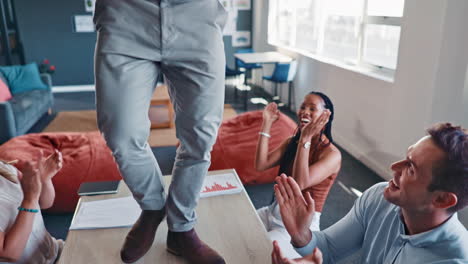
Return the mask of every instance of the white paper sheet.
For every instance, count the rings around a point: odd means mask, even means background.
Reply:
[[[128,227],[132,226],[136,221],[142,211],[139,206],[132,196],[88,202],[83,202],[77,214],[74,218],[71,224],[70,230],[83,229],[96,229],[105,228]]]

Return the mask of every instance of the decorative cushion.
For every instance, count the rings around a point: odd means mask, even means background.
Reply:
[[[24,92],[37,89],[42,89],[46,90],[48,88],[41,80],[37,64],[35,62],[30,64],[24,65],[6,66],[0,67],[0,70],[3,74],[7,80],[11,93],[14,95],[18,93]]]
[[[259,173],[254,167],[255,156],[256,148],[262,123],[262,111],[252,111],[237,116],[222,123],[219,130],[217,139],[213,147],[211,154],[211,165],[209,170],[217,170],[234,168],[238,174],[243,184],[260,184],[273,182],[278,172],[279,166],[267,170]],[[269,141],[269,151],[273,150],[279,146],[282,142],[293,135],[297,126],[294,121],[284,114],[280,113],[280,117],[273,125],[270,132],[271,138]]]
[[[94,181],[117,180],[121,179],[119,171],[110,150],[101,136],[98,131],[85,133],[49,133],[29,134],[17,137],[12,139],[0,146],[0,159],[5,160],[20,160],[15,166],[21,170],[26,161],[34,159],[41,149],[46,157],[53,153],[54,149],[61,151],[63,156],[63,167],[52,180],[55,189],[56,195],[53,206],[46,211],[56,213],[73,212],[77,204],[79,198],[77,191],[82,182]]]
[[[13,97],[12,96],[9,89],[7,85],[4,81],[4,80],[0,78],[0,102],[4,102],[9,100]]]

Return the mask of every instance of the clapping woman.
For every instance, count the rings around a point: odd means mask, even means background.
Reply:
[[[334,108],[332,102],[325,94],[318,92],[312,92],[306,95],[297,113],[298,125],[295,134],[281,143],[279,147],[271,151],[268,146],[268,141],[270,137],[270,129],[279,117],[279,111],[275,103],[268,104],[263,113],[263,122],[258,141],[256,153],[255,168],[261,171],[280,165],[278,175],[283,173],[294,178],[303,192],[309,192],[315,202],[315,211],[314,220],[310,226],[311,230],[319,230],[320,215],[328,193],[341,167],[341,153],[333,143],[332,132],[332,123],[334,116]],[[290,237],[282,222],[277,202],[273,201],[271,205],[261,208],[257,211],[268,233],[271,240],[277,240],[286,256],[292,258],[299,256],[290,245]]]
[[[45,159],[41,152],[35,161],[29,161],[25,162],[20,171],[9,162],[0,161],[0,263],[7,262],[34,264],[50,264],[55,263],[58,258],[63,247],[63,240],[57,240],[50,235],[45,228],[42,216],[40,210],[48,208],[52,206],[55,196],[55,192],[51,180],[61,168],[63,163],[61,153],[57,151]]]

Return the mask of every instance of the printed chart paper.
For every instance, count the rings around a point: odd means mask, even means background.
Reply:
[[[206,176],[200,195],[200,197],[207,197],[219,195],[232,194],[241,192],[244,189],[234,173],[230,173],[226,174],[214,175]]]

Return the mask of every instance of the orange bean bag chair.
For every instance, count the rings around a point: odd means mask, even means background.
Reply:
[[[26,161],[36,158],[41,149],[46,157],[53,153],[54,149],[61,151],[63,156],[63,167],[55,176],[52,180],[56,194],[55,200],[53,206],[46,212],[58,213],[73,212],[77,204],[79,198],[77,191],[82,182],[94,181],[117,180],[122,179],[111,152],[99,132],[95,132],[79,133],[47,133],[29,134],[17,137],[12,139],[0,146],[0,159],[5,160],[20,160],[15,166],[20,170]]]
[[[252,111],[237,116],[222,123],[219,130],[217,139],[213,147],[211,154],[211,165],[209,170],[217,170],[234,168],[238,174],[243,184],[256,184],[269,183],[273,182],[278,172],[279,166],[267,170],[262,172],[257,171],[254,166],[256,148],[262,124],[262,111]],[[280,113],[280,117],[273,125],[270,132],[271,137],[269,141],[269,151],[273,150],[279,146],[282,142],[293,135],[297,126],[295,122],[283,113]]]

